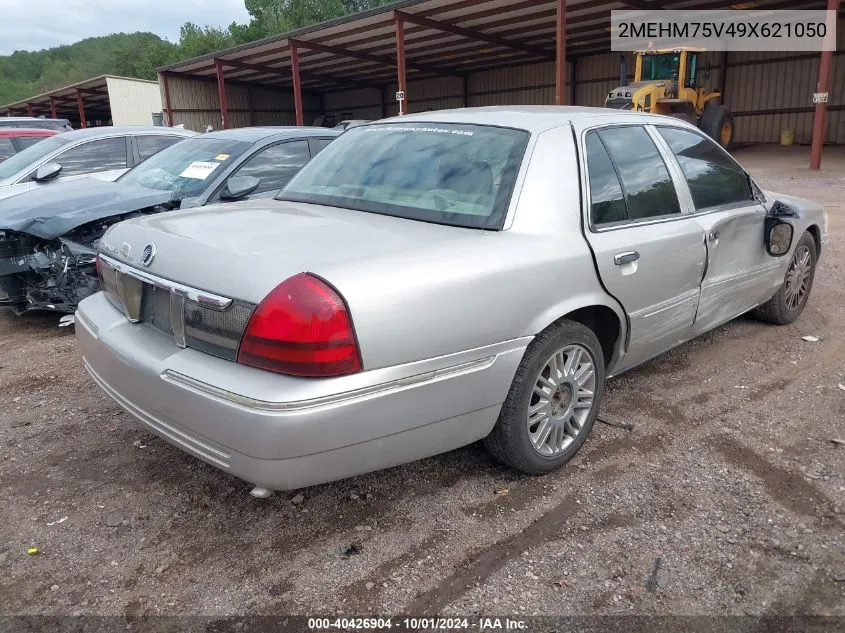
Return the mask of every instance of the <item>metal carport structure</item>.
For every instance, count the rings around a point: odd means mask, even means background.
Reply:
[[[657,4],[646,0],[401,0],[383,7],[185,61],[159,69],[167,120],[199,129],[215,110],[220,114],[210,120],[222,127],[262,124],[304,124],[309,117],[330,111],[347,111],[355,118],[380,118],[400,111],[506,103],[543,103],[601,105],[603,97],[619,78],[617,55],[609,53],[611,9],[709,9],[730,8],[779,9],[838,9],[839,0],[759,0],[737,4],[724,0],[676,0]],[[825,85],[845,85],[842,44],[834,54],[791,54],[708,53],[716,85],[726,95],[738,117],[770,116],[769,128],[782,124],[783,116],[790,116],[809,140],[812,127],[812,162],[817,168],[823,142],[845,142],[845,99],[834,91],[834,102],[811,106],[809,92],[826,92]],[[768,76],[788,72],[803,78],[800,96],[793,85],[791,96],[768,108],[766,95],[751,95],[747,87],[759,69]],[[750,123],[740,130],[751,143],[761,134]],[[825,133],[825,117],[830,109],[838,117]],[[394,107],[393,93],[402,93],[406,98]],[[808,74],[818,79],[817,85],[805,86]],[[772,140],[770,128],[762,136]]]
[[[152,113],[162,111],[160,95],[156,81],[106,75],[102,75],[44,93],[0,107],[0,116],[43,116],[68,119],[75,128],[88,127],[93,124],[135,125],[152,123]]]

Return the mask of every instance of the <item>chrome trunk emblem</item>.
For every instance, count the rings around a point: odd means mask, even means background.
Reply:
[[[152,263],[155,258],[157,250],[154,243],[150,243],[143,250],[141,262],[144,267],[149,267]]]

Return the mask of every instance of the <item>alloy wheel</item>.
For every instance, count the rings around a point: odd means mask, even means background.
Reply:
[[[573,344],[560,349],[547,360],[536,377],[527,412],[527,425],[532,448],[545,457],[553,457],[563,452],[576,439],[586,423],[593,405],[596,383],[596,373],[593,359],[589,351],[581,345]]]

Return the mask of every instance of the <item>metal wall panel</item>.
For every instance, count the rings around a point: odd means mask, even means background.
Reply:
[[[292,90],[270,87],[250,86],[226,83],[227,102],[231,127],[245,127],[251,125],[295,125],[295,114]],[[222,127],[217,86],[216,81],[203,81],[170,76],[168,80],[173,111],[173,125],[184,124],[187,129],[203,132],[210,124],[215,130]],[[303,95],[304,123],[308,126],[319,113],[319,97],[311,94]],[[164,101],[163,86],[161,92]]]
[[[113,125],[152,125],[152,114],[162,112],[162,102],[158,84],[150,82],[111,77],[107,77],[106,80]]]

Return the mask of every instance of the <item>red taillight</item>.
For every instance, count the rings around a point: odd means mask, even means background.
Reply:
[[[321,280],[306,273],[301,273],[279,284],[260,304],[251,317],[240,344],[238,362],[245,365],[294,376],[325,377],[352,374],[361,370],[360,356],[349,313],[344,301],[335,290]]]

